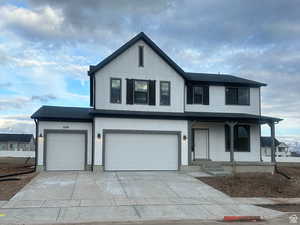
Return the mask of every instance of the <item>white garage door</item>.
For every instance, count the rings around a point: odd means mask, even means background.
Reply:
[[[114,170],[118,171],[127,170],[178,170],[178,134],[156,134],[150,133],[146,134],[124,133],[107,133],[105,136],[105,170]]]
[[[85,170],[85,134],[79,133],[48,133],[46,142],[47,146],[46,151],[46,170]]]

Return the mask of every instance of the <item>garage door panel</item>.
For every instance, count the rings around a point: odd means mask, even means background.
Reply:
[[[85,135],[80,133],[48,133],[47,136],[46,170],[85,170]]]
[[[178,138],[177,134],[137,134],[109,133],[105,135],[105,169],[108,170],[178,170]]]

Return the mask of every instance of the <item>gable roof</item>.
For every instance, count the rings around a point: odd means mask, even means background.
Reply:
[[[141,40],[142,40],[152,48],[164,61],[180,75],[184,78],[185,78],[185,72],[165,53],[143,32],[141,32],[114,52],[109,56],[107,57],[98,64],[94,66],[90,66],[90,71],[89,69],[88,74],[89,76],[93,75],[102,68],[120,55],[136,43]]]
[[[139,41],[142,40],[151,47],[153,51],[157,53],[165,62],[187,81],[204,82],[217,85],[221,85],[232,84],[249,86],[258,87],[262,86],[266,86],[266,84],[246,79],[230,75],[221,74],[197,73],[185,72],[182,68],[175,63],[169,56],[154,43],[145,33],[141,32],[118,49],[109,56],[96,65],[91,65],[87,75],[93,76],[96,72],[100,70],[132,46]],[[91,87],[91,96],[93,91]]]
[[[0,142],[30,142],[33,137],[33,135],[31,134],[13,134],[5,133],[1,133],[0,136]]]
[[[261,146],[264,147],[271,147],[272,143],[272,137],[261,137]],[[278,146],[280,143],[275,137],[275,146]]]

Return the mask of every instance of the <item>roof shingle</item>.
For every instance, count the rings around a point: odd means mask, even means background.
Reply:
[[[33,135],[31,134],[13,134],[5,133],[1,133],[0,136],[0,142],[30,142],[33,137]]]

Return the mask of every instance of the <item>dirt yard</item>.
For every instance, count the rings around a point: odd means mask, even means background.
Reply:
[[[274,205],[256,205],[258,206],[271,209],[283,212],[300,212],[300,205],[298,204],[278,204]]]
[[[237,175],[221,177],[202,177],[198,179],[217,189],[233,197],[284,197],[282,198],[300,197],[300,167],[279,167],[279,170],[289,175],[292,179],[287,179],[281,175],[277,174],[249,173],[237,174]]]
[[[0,178],[0,196],[0,200],[8,200],[11,198],[22,188],[34,177],[38,174],[36,173],[31,173],[27,174],[3,178]],[[6,160],[2,158],[1,157],[0,164],[0,176],[17,173],[31,171],[32,169],[32,160],[28,161],[25,165],[26,159],[22,160],[18,159],[14,160],[10,158]],[[1,180],[5,179],[9,179],[12,178],[17,178],[20,180],[1,181]]]

